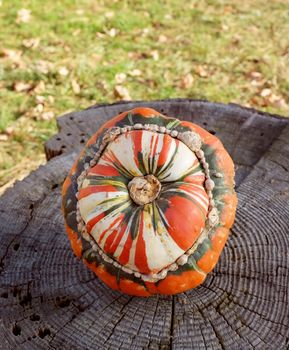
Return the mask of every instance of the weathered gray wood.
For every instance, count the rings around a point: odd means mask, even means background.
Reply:
[[[81,263],[74,257],[64,230],[60,206],[60,195],[61,185],[76,155],[72,146],[66,147],[67,153],[57,157],[6,192],[0,199],[0,349],[177,349],[287,349],[289,345],[289,257],[288,253],[289,239],[289,125],[287,120],[263,115],[234,106],[211,105],[211,111],[205,120],[210,128],[214,129],[233,155],[246,170],[245,176],[239,176],[238,198],[239,202],[235,225],[217,267],[208,277],[203,285],[189,292],[173,297],[156,296],[146,299],[126,296],[108,289]],[[77,120],[83,120],[79,133],[84,132],[86,137],[94,131],[98,121],[95,117],[100,114],[98,108],[74,114],[74,122],[69,126],[69,116],[61,118],[62,129],[58,137],[67,132],[68,128],[77,129]],[[197,114],[205,117],[203,102],[181,101],[168,101],[166,107],[172,116],[181,115],[196,119]],[[104,106],[102,121],[117,113],[116,108],[128,109],[133,106],[122,105]],[[190,103],[194,107],[191,115],[188,110]],[[234,138],[242,148],[233,145]],[[220,129],[223,124],[227,132]]]

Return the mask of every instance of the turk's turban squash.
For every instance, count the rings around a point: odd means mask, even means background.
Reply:
[[[234,220],[237,200],[234,188],[234,169],[233,162],[220,141],[214,136],[195,124],[164,116],[154,110],[146,108],[138,108],[119,115],[106,123],[88,142],[73,166],[63,186],[63,208],[67,231],[74,253],[110,287],[132,295],[147,296],[154,294],[176,294],[195,287],[204,281],[206,274],[213,269],[223,248]]]

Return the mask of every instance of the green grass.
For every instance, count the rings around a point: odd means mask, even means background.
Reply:
[[[0,97],[1,101],[0,120],[0,186],[14,179],[25,169],[29,171],[43,161],[43,142],[57,132],[55,118],[66,112],[81,109],[98,102],[112,102],[121,98],[114,95],[114,86],[124,85],[132,99],[152,99],[185,97],[225,102],[233,102],[271,112],[285,115],[289,115],[289,0],[264,2],[260,0],[228,1],[187,1],[169,0],[161,2],[144,0],[124,1],[61,0],[55,1],[21,0],[7,1],[3,0],[0,9]],[[23,8],[31,10],[31,17],[28,23],[17,23],[17,12]],[[14,85],[18,82],[29,84],[29,91],[17,91]],[[41,40],[36,48],[25,47],[29,39]],[[120,83],[115,80],[118,73],[126,73],[126,79]],[[48,112],[53,112],[55,117],[45,121]],[[61,75],[61,67],[65,67],[68,75]],[[141,75],[133,76],[134,70],[141,70]],[[11,50],[13,57],[7,57],[7,49]],[[189,84],[182,81],[189,75]]]

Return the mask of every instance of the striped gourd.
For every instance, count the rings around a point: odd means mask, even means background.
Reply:
[[[63,207],[67,232],[74,252],[110,287],[132,295],[147,296],[154,294],[175,294],[195,287],[204,281],[206,274],[212,270],[216,263],[227,239],[229,230],[233,223],[237,201],[234,189],[234,168],[232,160],[218,139],[198,126],[188,122],[166,117],[151,109],[145,108],[138,108],[119,115],[108,122],[90,139],[72,168],[63,186]]]

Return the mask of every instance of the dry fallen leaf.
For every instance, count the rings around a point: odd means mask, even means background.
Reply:
[[[144,36],[144,37],[148,35],[150,30],[148,29],[150,28],[144,28],[142,31],[142,36]]]
[[[51,104],[53,104],[55,101],[54,97],[51,95],[49,95],[48,98],[48,102]]]
[[[151,57],[156,61],[159,60],[159,54],[157,50],[154,50],[150,52]]]
[[[273,93],[271,93],[271,94],[268,98],[268,100],[269,104],[274,106],[278,108],[284,108],[284,109],[288,108],[288,105],[283,97],[277,95]]]
[[[8,139],[8,135],[4,134],[0,134],[0,141],[7,141]]]
[[[249,71],[248,78],[253,80],[250,81],[250,84],[254,87],[261,87],[266,83],[266,79],[264,79],[261,73],[256,71],[251,71],[250,73]]]
[[[201,77],[204,78],[208,77],[208,73],[207,68],[208,67],[199,65],[194,68],[195,72]]]
[[[131,98],[127,89],[121,85],[116,85],[114,89],[114,91],[115,97],[122,98],[120,99],[130,101],[131,99]]]
[[[137,60],[142,58],[143,56],[144,55],[140,52],[128,52],[128,58],[130,59]]]
[[[224,7],[223,10],[224,14],[230,14],[234,11],[233,10],[232,6],[228,5]]]
[[[138,69],[135,69],[131,71],[130,70],[129,75],[134,77],[141,76],[142,75],[142,71]]]
[[[115,37],[117,34],[117,30],[114,28],[109,29],[111,30],[106,31],[106,34],[110,36],[111,37]]]
[[[53,64],[51,62],[43,60],[37,60],[35,64],[35,69],[39,72],[44,74],[48,74],[53,68]]]
[[[260,93],[260,96],[265,97],[269,97],[267,96],[271,95],[272,91],[270,90],[272,89],[267,88],[263,89]]]
[[[114,16],[114,12],[110,11],[109,11],[105,13],[105,17],[108,18],[113,18]]]
[[[96,36],[101,39],[105,38],[106,35],[104,33],[98,32],[97,31]]]
[[[252,71],[249,73],[249,77],[253,79],[256,79],[257,80],[262,78],[262,74],[260,72],[256,71]]]
[[[34,90],[34,92],[37,93],[41,93],[45,91],[45,85],[44,81],[40,81],[35,85]]]
[[[257,80],[253,79],[254,80],[251,80],[250,84],[254,87],[262,87],[266,82],[266,80],[265,79],[261,80]]]
[[[15,83],[14,81],[13,87],[14,91],[18,92],[22,92],[31,90],[33,87],[34,86],[30,83],[28,83],[20,81],[16,81]]]
[[[53,119],[55,115],[53,111],[45,111],[47,112],[43,112],[40,116],[40,119],[45,120],[47,120],[48,121]]]
[[[22,45],[26,48],[29,48],[34,49],[38,47],[40,42],[40,39],[38,38],[32,38],[30,39],[25,39],[22,41]]]
[[[233,35],[232,40],[232,44],[234,45],[238,45],[242,40],[242,36],[238,34],[234,34],[236,35]]]
[[[8,126],[5,130],[5,133],[9,136],[11,136],[13,134],[14,130],[14,129],[11,125],[9,128]]]
[[[168,39],[165,35],[160,35],[158,39],[158,42],[161,43],[165,43],[169,40]]]
[[[22,60],[22,56],[23,52],[22,51],[6,49],[4,48],[0,50],[0,58],[2,58],[4,60],[8,60],[13,63],[13,66],[16,67],[23,69],[26,68],[26,63]]]
[[[189,73],[185,75],[181,80],[179,86],[182,89],[187,89],[191,87],[193,85],[194,79],[192,75],[192,74]]]
[[[43,104],[37,104],[35,108],[34,107],[33,112],[36,112],[34,113],[38,114],[42,112],[43,112],[44,107]]]
[[[17,12],[16,24],[17,23],[28,23],[30,21],[31,17],[31,10],[27,9],[23,9],[25,8],[21,9]]]
[[[126,81],[127,75],[124,73],[118,73],[115,75],[115,79],[116,83],[121,84]]]
[[[15,61],[13,60],[18,60],[20,59],[22,55],[22,51],[17,51],[9,49],[2,48],[0,52],[0,57],[9,59]]]
[[[76,93],[76,95],[80,93],[80,86],[76,80],[74,78],[71,82],[72,89],[74,93],[75,95]]]
[[[58,70],[58,73],[62,76],[67,76],[69,73],[68,69],[64,66],[62,68],[61,66]]]
[[[45,100],[45,97],[41,95],[36,95],[35,100],[36,98],[36,103],[40,104],[44,104]]]

